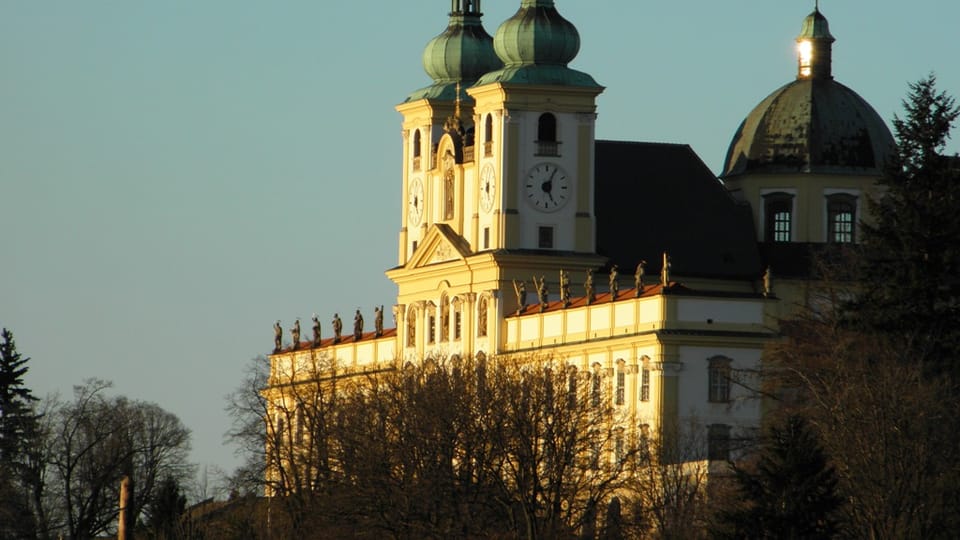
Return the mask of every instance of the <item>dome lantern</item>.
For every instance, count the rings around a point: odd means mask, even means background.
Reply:
[[[798,47],[798,79],[832,79],[832,45],[835,39],[830,33],[827,19],[816,9],[804,19],[800,34],[796,40]]]

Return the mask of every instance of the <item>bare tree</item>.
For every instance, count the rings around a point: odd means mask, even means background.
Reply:
[[[63,531],[70,538],[89,538],[113,530],[117,515],[119,480],[127,474],[133,479],[131,521],[135,522],[153,496],[159,479],[168,476],[183,480],[193,472],[186,459],[189,448],[189,432],[176,417],[155,405],[105,395],[111,384],[100,380],[89,380],[84,385],[75,387],[73,401],[63,403],[55,402],[48,414],[49,421],[44,430],[45,437],[31,455],[35,462],[33,471],[35,499],[40,513],[48,524],[44,531]]]
[[[272,379],[250,379],[246,399],[235,393],[230,405],[238,420],[232,435],[249,447],[264,444],[250,453],[265,460],[262,483],[271,498],[271,508],[282,509],[285,532],[308,538],[311,530],[372,529],[395,538],[461,538],[502,535],[536,538],[569,535],[579,531],[594,531],[599,509],[622,485],[623,469],[636,453],[631,437],[625,437],[609,396],[594,390],[593,373],[581,377],[549,362],[530,359],[461,359],[429,360],[407,368],[340,378],[334,366],[302,356],[296,376],[290,366],[274,365]]]
[[[838,472],[840,494],[845,498],[846,526],[871,538],[947,537],[960,525],[955,510],[960,504],[960,474],[955,465],[960,457],[960,416],[960,390],[952,377],[931,377],[923,364],[913,361],[913,351],[920,345],[903,336],[886,337],[852,331],[829,317],[799,320],[786,327],[789,340],[774,353],[782,395],[789,398],[787,410],[803,413],[820,435],[821,444]]]

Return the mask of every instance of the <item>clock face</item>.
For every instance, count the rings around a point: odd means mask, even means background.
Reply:
[[[423,186],[420,178],[416,178],[411,182],[408,197],[408,221],[409,225],[415,226],[419,224],[421,220],[425,203],[423,191]]]
[[[532,168],[524,181],[524,197],[530,205],[538,210],[546,212],[553,212],[563,207],[572,196],[569,179],[564,171],[556,165],[551,163],[540,163]]]
[[[496,176],[494,168],[491,164],[486,164],[483,168],[480,176],[479,191],[479,200],[481,209],[486,212],[489,212],[493,206],[496,192]]]

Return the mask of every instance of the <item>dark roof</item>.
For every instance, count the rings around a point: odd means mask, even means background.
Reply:
[[[831,79],[799,79],[777,89],[751,111],[739,128],[729,147],[722,177],[751,173],[791,173],[804,172],[834,174],[856,174],[881,175],[895,142],[882,118],[865,100],[849,88]]]
[[[597,140],[595,147],[597,250],[625,273],[631,273],[640,260],[647,260],[647,274],[657,275],[660,270],[663,251],[669,252],[673,273],[684,276],[727,278],[756,278],[762,271],[750,209],[748,205],[736,202],[702,161],[688,145]]]
[[[759,244],[764,267],[770,266],[775,284],[778,278],[806,279],[823,279],[827,273],[832,281],[841,281],[851,279],[851,273],[856,269],[852,258],[858,246],[854,244],[785,242],[768,242]]]

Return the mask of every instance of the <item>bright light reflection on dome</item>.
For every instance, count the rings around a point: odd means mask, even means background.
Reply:
[[[811,75],[811,67],[813,56],[813,45],[811,41],[803,40],[798,43],[799,60],[800,68],[800,75],[806,77]]]

